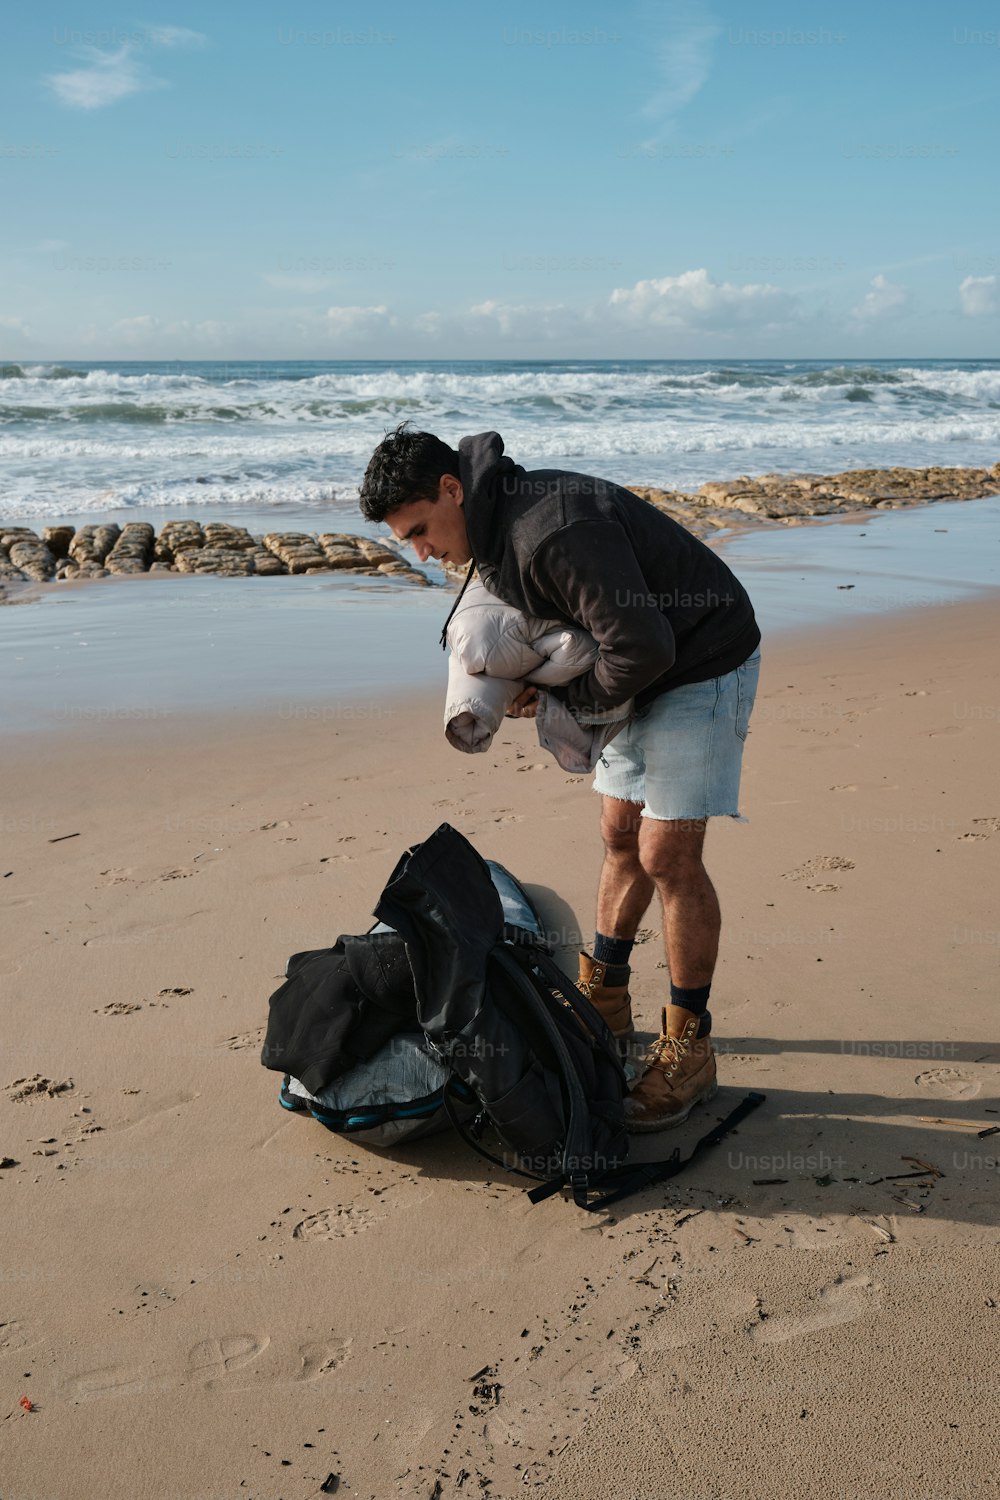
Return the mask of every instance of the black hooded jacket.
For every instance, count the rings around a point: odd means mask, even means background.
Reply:
[[[735,669],[757,648],[761,638],[748,594],[719,556],[667,515],[621,486],[585,475],[557,470],[528,471],[503,454],[503,440],[495,431],[463,438],[458,445],[466,524],[472,554],[484,583],[499,598],[532,616],[562,619],[590,631],[601,651],[592,670],[556,692],[572,708],[610,708],[634,698],[639,706],[681,684],[707,680]]]

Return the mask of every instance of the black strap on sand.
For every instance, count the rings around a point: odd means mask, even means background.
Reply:
[[[679,1147],[665,1160],[621,1167],[604,1174],[603,1183],[615,1183],[613,1190],[590,1202],[586,1191],[580,1191],[582,1185],[565,1176],[554,1178],[534,1189],[528,1190],[529,1200],[534,1204],[544,1200],[567,1185],[572,1187],[576,1205],[592,1212],[602,1211],[642,1188],[672,1178],[692,1163],[702,1152],[719,1143],[766,1099],[764,1094],[752,1090],[725,1118],[696,1142],[688,1157],[680,1159]]]
[[[443,650],[447,650],[447,633],[448,627],[474,574],[477,565],[474,559],[470,564],[468,573],[443,627],[440,638],[440,645]]]

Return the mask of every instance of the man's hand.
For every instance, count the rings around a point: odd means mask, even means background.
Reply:
[[[513,700],[505,716],[511,718],[533,718],[537,715],[539,693],[536,687],[528,687]]]

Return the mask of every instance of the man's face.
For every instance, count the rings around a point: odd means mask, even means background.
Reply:
[[[424,499],[411,502],[392,511],[386,521],[397,540],[411,542],[421,563],[431,559],[466,565],[471,559],[471,549],[467,534],[463,504],[464,497],[461,482],[454,476],[444,475],[439,482],[439,494],[436,502]]]

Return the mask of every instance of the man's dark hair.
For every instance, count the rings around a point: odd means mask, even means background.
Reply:
[[[446,474],[459,476],[459,454],[433,434],[412,430],[405,421],[385,437],[375,450],[368,464],[360,490],[360,510],[369,521],[382,522],[393,511],[403,505],[423,499],[437,502],[440,478]]]

